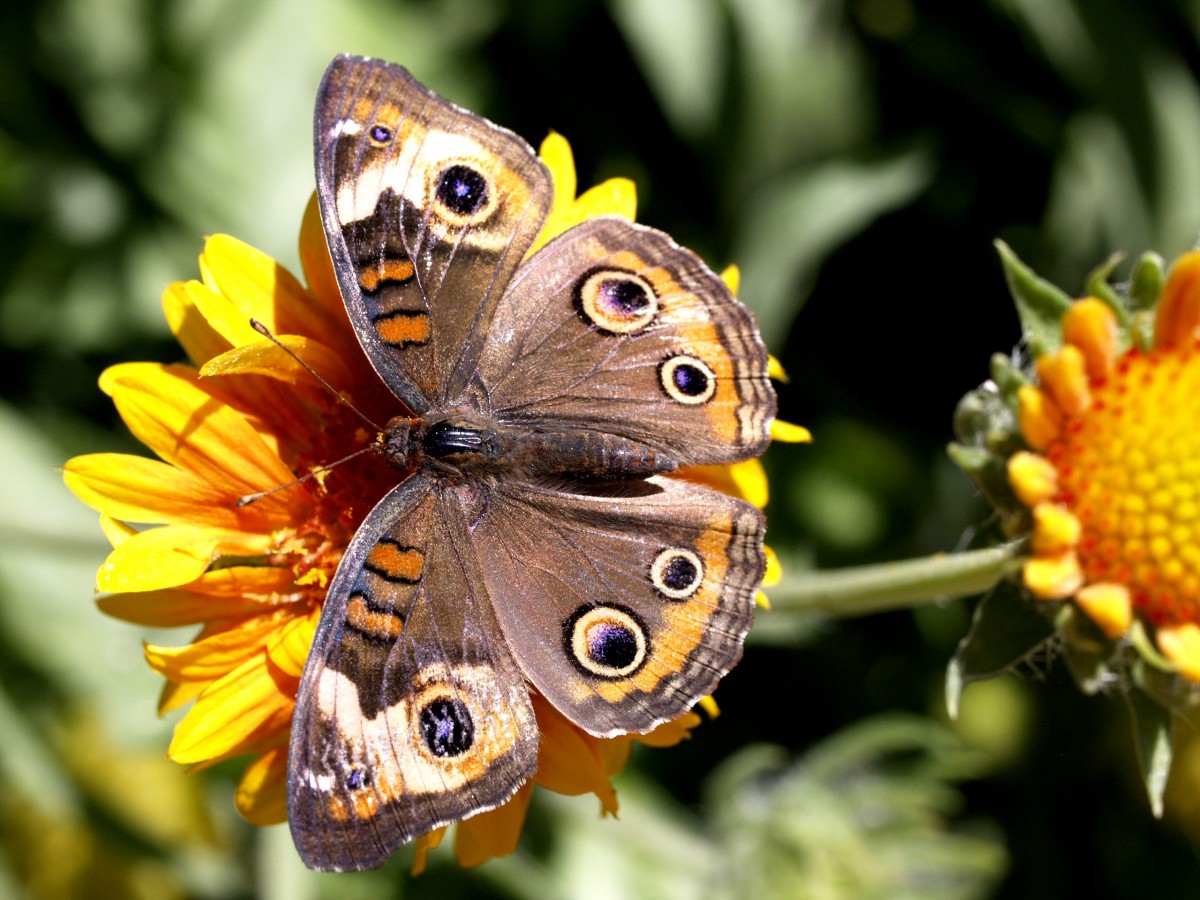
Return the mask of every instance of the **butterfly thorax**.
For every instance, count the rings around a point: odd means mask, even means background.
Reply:
[[[481,421],[465,416],[453,415],[430,422],[409,416],[391,419],[379,442],[380,451],[392,466],[408,472],[423,467],[448,475],[518,473],[527,476],[565,476],[607,480],[645,477],[675,470],[678,466],[669,456],[636,441],[602,432],[568,428],[536,428]]]

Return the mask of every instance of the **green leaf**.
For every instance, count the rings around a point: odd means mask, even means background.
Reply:
[[[995,245],[1000,255],[1008,287],[1014,299],[1023,328],[1030,347],[1035,355],[1053,352],[1061,347],[1062,339],[1060,324],[1061,317],[1073,300],[1059,288],[1038,276],[1020,261],[1010,247],[1002,241],[996,240]]]
[[[1135,747],[1139,767],[1152,811],[1156,817],[1161,818],[1163,811],[1163,796],[1172,761],[1172,718],[1170,713],[1146,694],[1136,688],[1125,692],[1126,702],[1131,714],[1134,729]]]
[[[1043,647],[1054,634],[1053,624],[1036,609],[1019,586],[1004,580],[987,594],[976,608],[970,629],[959,645],[947,669],[945,690],[947,706],[951,717],[956,717],[963,688],[973,681],[991,678],[1011,669]]]

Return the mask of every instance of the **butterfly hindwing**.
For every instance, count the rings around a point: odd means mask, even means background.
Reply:
[[[501,804],[534,772],[537,756],[537,729],[525,682],[504,641],[462,522],[479,496],[442,490],[428,477],[416,474],[387,496],[360,526],[333,580],[299,690],[289,762],[289,818],[298,850],[309,866],[329,871],[377,866],[401,844],[433,828]]]
[[[663,451],[681,465],[730,461],[760,454],[767,444],[776,401],[767,374],[767,356],[752,314],[733,297],[723,282],[697,256],[658,231],[611,216],[585,221],[546,245],[521,267],[496,311],[504,326],[489,335],[479,374],[499,420],[540,427],[552,422],[627,437]]]
[[[574,492],[554,486],[499,485],[471,535],[504,633],[527,677],[558,710],[587,731],[600,737],[645,730],[685,712],[737,662],[752,619],[755,593],[764,570],[762,513],[742,501],[678,479],[656,478],[630,485],[607,485]]]
[[[451,104],[419,85],[403,68],[375,60],[339,56],[329,68],[318,93],[315,126],[318,197],[338,283],[360,343],[385,383],[416,413],[458,394],[471,374],[501,292],[540,230],[551,203],[550,176],[531,148],[519,137]]]

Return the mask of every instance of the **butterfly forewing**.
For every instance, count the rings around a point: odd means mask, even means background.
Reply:
[[[612,216],[584,222],[547,245],[521,268],[496,312],[505,327],[490,334],[480,371],[499,419],[540,427],[551,422],[628,437],[663,451],[681,465],[734,461],[761,453],[767,444],[776,401],[767,374],[767,356],[752,314],[731,296],[725,284],[696,256],[662,233]]]
[[[329,67],[318,94],[315,124],[316,163],[319,203],[340,289],[361,345],[386,384],[417,413],[459,396],[469,378],[502,291],[542,226],[552,198],[549,175],[530,147],[520,138],[435,96],[400,67],[374,60],[340,57]]]
[[[289,762],[289,817],[298,850],[308,866],[331,871],[379,866],[401,844],[433,828],[496,806],[507,799],[533,773],[537,755],[537,729],[524,680],[504,641],[463,525],[463,501],[455,491],[438,491],[429,479],[418,474],[396,489],[376,507],[357,532],[332,583],[298,695]]]

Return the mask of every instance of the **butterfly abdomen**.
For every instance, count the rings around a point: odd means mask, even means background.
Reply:
[[[588,479],[627,479],[674,471],[678,466],[670,457],[647,446],[628,439],[596,431],[532,429],[515,426],[491,425],[455,419],[447,419],[428,426],[419,435],[420,452],[436,466],[447,465],[461,472],[482,473],[518,472],[526,476],[571,476]]]

